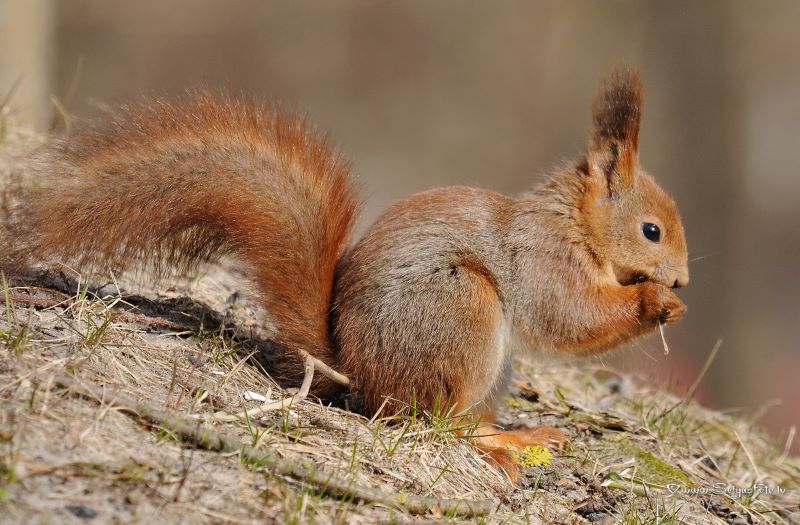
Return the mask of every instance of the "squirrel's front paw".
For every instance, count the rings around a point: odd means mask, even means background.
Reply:
[[[650,282],[646,282],[639,285],[642,289],[641,296],[641,320],[656,323],[671,323],[680,319],[686,311],[687,307],[679,297],[670,289],[662,285]]]

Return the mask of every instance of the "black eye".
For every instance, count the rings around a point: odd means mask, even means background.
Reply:
[[[647,239],[655,243],[659,242],[661,234],[660,229],[656,224],[646,222],[642,224],[642,232]]]

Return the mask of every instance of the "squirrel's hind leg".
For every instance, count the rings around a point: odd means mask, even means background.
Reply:
[[[382,408],[389,413],[411,408],[436,414],[454,414],[460,411],[481,410],[502,387],[508,366],[508,330],[504,309],[494,282],[483,273],[474,270],[475,263],[468,266],[457,260],[444,260],[422,265],[412,265],[413,274],[408,268],[400,267],[393,270],[410,272],[389,288],[365,274],[365,278],[341,283],[337,308],[338,367],[352,379],[368,413]]]
[[[487,455],[491,462],[502,469],[513,483],[518,483],[522,475],[521,471],[522,466],[518,458],[519,454],[525,447],[537,445],[561,451],[568,441],[567,437],[561,430],[547,426],[543,426],[506,431],[499,429],[485,420],[479,424],[472,434],[472,444]]]
[[[464,418],[468,421],[473,421],[472,427],[461,435],[471,439],[472,445],[486,454],[489,461],[504,471],[513,483],[518,483],[522,475],[521,471],[522,467],[519,457],[525,447],[538,445],[561,451],[569,439],[561,430],[548,426],[503,430],[494,425],[496,408],[508,393],[508,389],[513,377],[512,355],[507,356],[503,372],[498,376],[491,392],[480,406],[473,407]]]

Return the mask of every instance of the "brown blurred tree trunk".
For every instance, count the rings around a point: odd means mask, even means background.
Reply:
[[[51,0],[2,0],[0,4],[0,104],[11,94],[9,106],[14,109],[19,121],[41,132],[48,128],[50,114],[52,37],[53,29],[53,6]]]

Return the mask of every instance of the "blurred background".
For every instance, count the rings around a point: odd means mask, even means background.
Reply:
[[[714,407],[746,413],[783,442],[800,420],[800,210],[800,1],[505,1],[501,2],[320,0],[316,1],[173,0],[161,1],[0,0],[0,102],[9,94],[14,120],[42,131],[58,130],[97,113],[100,108],[149,95],[168,95],[199,84],[272,101],[304,111],[347,153],[367,198],[361,229],[394,199],[431,187],[465,183],[513,194],[527,190],[556,165],[581,154],[589,129],[589,108],[598,80],[620,63],[639,67],[645,84],[645,106],[641,145],[642,164],[674,195],[682,211],[690,250],[691,285],[680,293],[690,307],[684,320],[665,331],[672,352],[666,357],[657,335],[602,361],[626,368],[682,392],[695,380],[717,339],[724,344],[699,391],[700,399]]]

